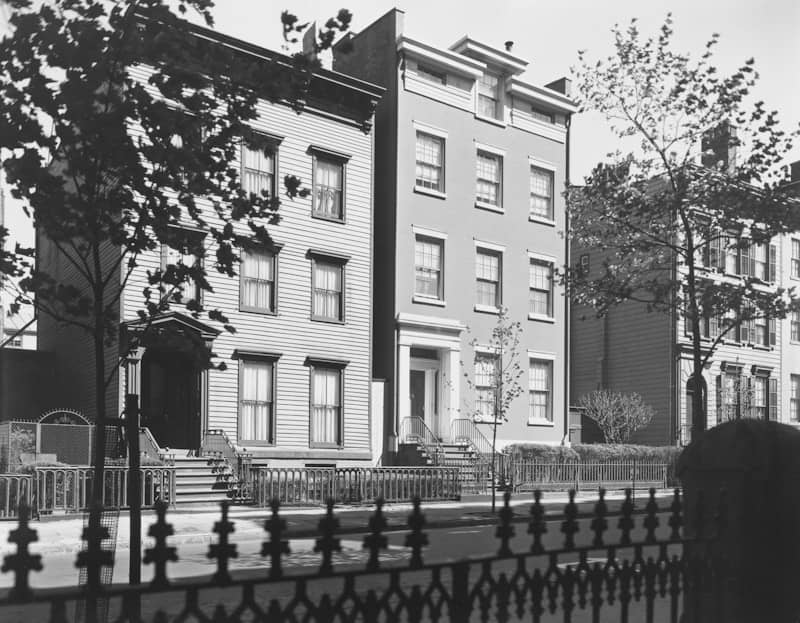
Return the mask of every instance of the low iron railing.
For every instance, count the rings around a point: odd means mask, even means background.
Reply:
[[[421,417],[406,417],[401,421],[400,432],[400,437],[401,443],[415,443],[421,446],[434,465],[438,465],[444,456],[444,449],[440,440],[430,429]]]
[[[470,445],[473,451],[482,459],[490,459],[492,454],[492,447],[491,442],[487,439],[476,425],[472,419],[464,418],[458,418],[451,421],[451,441],[456,442],[465,442]]]
[[[528,491],[536,489],[581,489],[603,487],[646,489],[653,487],[665,488],[667,484],[669,465],[665,463],[641,460],[629,461],[589,462],[573,462],[563,463],[548,461],[509,461],[505,467],[505,477],[511,487],[516,491]]]
[[[299,504],[320,505],[329,499],[346,504],[374,503],[378,498],[388,502],[406,502],[416,497],[426,501],[460,499],[461,492],[458,468],[426,467],[279,468],[254,465],[251,469],[252,479],[253,501],[257,506],[268,506],[274,499],[283,504]]]
[[[253,457],[252,453],[238,451],[223,429],[211,429],[204,432],[201,448],[202,455],[222,460],[230,473],[230,478],[227,484],[231,498],[238,501],[249,501],[252,496],[252,488],[250,468]]]
[[[18,510],[21,502],[31,505],[33,499],[34,477],[30,474],[0,474],[0,518],[6,519],[18,517]]]

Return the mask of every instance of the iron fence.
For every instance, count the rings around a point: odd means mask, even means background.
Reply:
[[[254,505],[267,506],[274,499],[283,504],[303,504],[320,505],[330,498],[339,503],[373,503],[379,498],[389,502],[410,501],[414,496],[426,501],[459,499],[461,492],[458,468],[424,467],[278,468],[257,465],[251,467],[251,484]]]
[[[389,564],[381,557],[387,548],[386,520],[380,500],[366,526],[363,547],[366,561],[363,567],[340,567],[333,556],[342,549],[337,533],[339,521],[329,500],[326,513],[320,520],[314,550],[319,556],[319,568],[288,572],[287,559],[291,552],[286,523],[275,500],[264,526],[266,537],[259,552],[265,560],[263,572],[242,574],[229,568],[239,552],[229,538],[235,527],[228,517],[228,502],[221,503],[221,518],[213,525],[217,538],[206,554],[213,563],[213,574],[176,583],[170,580],[170,565],[178,560],[176,549],[167,543],[173,527],[167,522],[167,504],[156,504],[157,520],[148,530],[156,543],[146,550],[144,562],[155,566],[152,583],[103,586],[96,580],[85,587],[31,590],[29,580],[31,572],[42,570],[41,557],[30,553],[29,545],[37,540],[36,531],[29,528],[25,511],[9,541],[16,544],[16,552],[5,557],[2,571],[15,574],[13,588],[0,599],[0,618],[22,604],[31,614],[39,606],[37,621],[65,622],[68,603],[85,602],[86,621],[96,622],[99,602],[118,623],[149,621],[339,621],[453,621],[540,621],[548,613],[567,623],[582,618],[596,621],[609,619],[654,621],[656,612],[660,620],[723,621],[719,607],[725,567],[715,563],[719,548],[713,547],[725,524],[725,509],[703,509],[702,495],[693,500],[692,522],[685,535],[683,501],[677,489],[670,505],[660,509],[653,490],[642,517],[636,515],[629,490],[615,528],[611,527],[602,490],[591,517],[581,523],[572,492],[560,523],[560,534],[549,534],[540,492],[527,512],[529,541],[523,552],[510,547],[516,528],[509,492],[496,520],[496,553],[445,561],[424,560],[429,538],[418,498],[408,518],[404,543],[406,556]],[[77,565],[89,568],[89,578],[100,578],[99,568],[108,563],[107,552],[89,547],[97,554],[80,556]]]
[[[577,490],[590,488],[609,487],[640,489],[648,489],[652,487],[666,488],[668,484],[668,476],[669,464],[643,460],[625,461],[579,462],[564,463],[548,461],[508,461],[504,467],[505,478],[514,491],[531,491],[535,489],[573,489]]]
[[[20,503],[25,502],[29,504],[33,498],[32,494],[34,483],[33,475],[28,474],[0,474],[0,518],[17,518]]]

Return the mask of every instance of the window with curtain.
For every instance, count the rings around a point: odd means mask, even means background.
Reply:
[[[171,233],[170,238],[171,246],[166,243],[162,244],[161,255],[161,267],[166,276],[176,270],[180,270],[202,266],[203,246],[204,233],[191,230],[176,228],[170,228]],[[168,291],[174,287],[175,293],[180,292],[184,304],[190,300],[202,301],[202,291],[196,280],[190,275],[186,274],[179,284],[174,284],[172,279],[168,277],[169,283],[164,283]]]
[[[552,361],[531,359],[529,363],[529,424],[546,421],[553,422],[552,397]]]
[[[274,444],[274,423],[273,419],[274,391],[273,383],[274,377],[274,362],[241,359],[240,363],[239,396],[239,442],[259,442],[270,444]]]
[[[791,277],[795,278],[800,279],[800,239],[791,239],[791,267],[790,271]]]
[[[552,264],[550,263],[531,259],[529,270],[529,313],[534,315],[551,317],[553,312],[552,309]]]
[[[441,192],[445,192],[444,175],[444,139],[436,136],[417,131],[416,136],[416,145],[415,186]]]
[[[478,248],[476,256],[477,304],[489,307],[499,307],[501,304],[501,257],[499,253],[494,252]]]
[[[312,215],[335,220],[343,220],[344,216],[343,208],[344,164],[338,160],[315,155],[314,160],[313,183],[313,206]]]
[[[499,92],[500,82],[500,76],[485,71],[479,80],[478,85],[478,114],[487,117],[495,119],[501,118],[500,96]]]
[[[342,424],[341,419],[342,407],[342,370],[338,368],[314,365],[312,369],[311,406],[311,420],[310,441],[313,446],[342,446]]]
[[[276,255],[273,251],[242,251],[240,271],[240,309],[244,311],[269,312],[275,312],[275,279]]]
[[[761,419],[767,419],[768,399],[767,386],[768,378],[761,376],[753,376],[750,380],[750,396],[751,408],[750,417]]]
[[[790,377],[790,389],[789,412],[789,419],[794,422],[800,422],[800,375],[792,374]]]
[[[477,175],[477,188],[476,197],[477,201],[492,205],[498,207],[502,205],[502,157],[498,155],[482,151],[478,151],[476,160],[477,164],[476,177]]]
[[[530,172],[530,216],[542,218],[550,220],[554,219],[553,204],[553,172],[548,170],[532,166]]]
[[[800,342],[800,311],[796,310],[791,312],[790,319],[790,340],[796,342]]]
[[[344,321],[343,293],[343,277],[344,267],[341,263],[315,258],[312,264],[312,318],[320,320]]]
[[[443,300],[442,266],[443,262],[443,241],[417,235],[415,242],[415,295]]]
[[[245,191],[259,195],[265,190],[270,196],[275,197],[275,149],[257,150],[242,144],[241,150],[242,172],[242,186]]]
[[[475,412],[482,422],[491,422],[495,420],[496,410],[496,398],[499,360],[497,356],[492,354],[478,354],[475,358]],[[498,419],[501,414],[497,414]]]

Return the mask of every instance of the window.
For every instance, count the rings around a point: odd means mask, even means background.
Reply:
[[[747,305],[743,308],[742,317],[739,327],[739,341],[743,343],[749,343],[762,346],[774,346],[776,343],[776,319],[765,317],[764,314],[755,307],[751,305]]]
[[[750,269],[748,274],[752,277],[760,279],[764,281],[768,280],[767,267],[767,249],[765,243],[750,244]]]
[[[777,274],[777,246],[764,243],[750,243],[740,247],[738,250],[738,260],[737,265],[739,275],[752,277],[764,281],[774,281]],[[736,247],[732,251],[737,252]]]
[[[477,354],[475,360],[475,411],[477,421],[490,422],[494,421],[497,407],[496,398],[499,358],[493,354]]]
[[[444,299],[442,274],[443,258],[443,241],[417,235],[415,243],[415,295],[441,300]]]
[[[554,216],[553,209],[553,172],[547,170],[532,166],[530,174],[530,216],[535,217],[553,220]]]
[[[502,157],[498,155],[489,153],[484,151],[477,151],[477,190],[476,197],[477,201],[494,206],[500,207],[502,204]]]
[[[497,119],[501,118],[500,96],[499,91],[500,83],[500,79],[498,75],[486,72],[482,75],[478,83],[478,114],[482,116]]]
[[[163,273],[163,282],[167,290],[167,296],[175,301],[180,294],[180,302],[186,304],[190,299],[201,303],[202,297],[202,291],[199,284],[191,273],[202,266],[202,259],[204,254],[203,241],[205,235],[201,232],[175,227],[169,227],[168,238],[162,246],[161,255],[161,266]]]
[[[262,250],[253,250],[247,251],[243,250],[241,254],[240,285],[240,310],[247,311],[272,313],[276,312],[276,273],[277,255],[274,251]]]
[[[429,81],[443,85],[447,85],[447,74],[429,67],[417,64],[417,73],[420,77]]]
[[[344,299],[343,295],[344,267],[343,262],[315,256],[312,260],[312,319],[327,321],[344,321]]]
[[[768,402],[767,389],[768,377],[760,376],[753,376],[750,380],[750,391],[751,411],[750,416],[759,419],[767,419],[768,411]]]
[[[742,377],[738,370],[717,376],[717,424],[741,417],[742,394],[747,386],[746,377]]]
[[[274,444],[275,440],[274,423],[274,383],[275,361],[269,361],[240,359],[239,393],[239,442]]]
[[[242,143],[241,152],[242,171],[241,169],[242,186],[245,191],[259,195],[265,191],[272,197],[276,197],[275,180],[276,148],[272,147],[264,150],[254,150]]]
[[[339,447],[342,443],[342,368],[314,363],[311,368],[311,404],[310,445],[317,447]]]
[[[530,359],[529,364],[529,410],[528,423],[533,424],[545,421],[553,422],[552,395],[552,361]]]
[[[476,255],[477,304],[484,307],[499,308],[501,304],[501,275],[502,267],[501,254],[483,249],[478,249]]]
[[[530,292],[529,303],[529,315],[552,317],[553,313],[552,306],[552,263],[531,259],[529,270],[529,288]]]
[[[796,422],[800,422],[800,375],[791,374],[790,379],[789,415],[789,420]]]
[[[444,193],[445,189],[444,176],[444,139],[436,136],[417,131],[416,136],[416,155],[415,186],[422,188]]]
[[[343,201],[344,164],[341,160],[330,158],[315,154],[314,158],[313,179],[313,201],[312,214],[317,217],[340,221],[344,220]]]
[[[791,239],[791,277],[794,278],[800,279],[800,240],[796,239]]]
[[[790,319],[790,337],[791,341],[800,342],[800,310],[796,310],[791,312]]]
[[[544,123],[555,124],[555,118],[553,113],[546,111],[532,105],[531,110],[531,114],[533,118]]]

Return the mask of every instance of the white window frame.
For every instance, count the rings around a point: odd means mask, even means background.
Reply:
[[[444,131],[415,121],[412,123],[415,133],[415,166],[414,191],[440,198],[446,198],[446,172],[447,144],[448,134]],[[435,168],[436,166],[429,163],[423,162],[417,159],[417,147],[421,135],[439,142],[441,149],[441,163],[439,166],[439,186],[435,188],[426,186],[419,183],[420,179],[417,175],[416,170],[417,166],[421,165]]]
[[[481,423],[500,424],[503,420],[502,415],[497,413],[498,402],[496,393],[497,391],[497,375],[502,373],[500,367],[499,354],[487,348],[481,348],[476,346],[474,358],[474,377],[475,385],[474,390],[475,394],[474,399],[474,422]],[[494,372],[490,380],[493,384],[479,383],[479,362],[494,362]],[[484,415],[479,405],[486,404],[486,400],[480,400],[481,392],[488,392],[489,397],[493,400],[493,404],[489,413]]]
[[[494,284],[495,289],[494,304],[489,304],[483,303],[479,300],[476,300],[475,307],[475,311],[483,311],[493,313],[498,313],[502,305],[503,287],[503,252],[480,245],[476,245],[475,266],[476,271],[475,275],[476,281],[476,299],[478,299],[480,294],[479,290],[481,283],[490,283]],[[480,255],[496,258],[497,262],[497,280],[486,279],[478,273]]]
[[[412,230],[414,237],[414,244],[413,248],[414,260],[414,269],[413,302],[441,306],[445,306],[445,255],[446,251],[445,244],[447,238],[446,234],[420,227],[412,226]],[[417,275],[417,263],[416,259],[417,251],[417,243],[423,241],[438,244],[440,249],[439,258],[440,262],[439,269],[437,296],[433,297],[425,293],[417,292],[417,287],[416,283]]]
[[[789,240],[791,245],[790,254],[790,277],[793,279],[800,279],[800,239],[793,238]]]
[[[166,242],[162,242],[160,264],[162,272],[166,270],[167,266],[181,264],[186,265],[185,260],[193,258],[192,266],[204,267],[204,257],[196,255],[192,253],[188,253],[170,246]],[[203,301],[203,291],[198,282],[190,277],[188,279],[175,287],[180,290],[182,296],[181,304],[184,305],[193,299],[200,305]],[[197,247],[205,247],[205,241],[206,233],[190,227],[170,226],[170,229],[183,232],[187,241],[191,238],[195,238]],[[176,263],[170,263],[170,255],[179,256]],[[187,295],[183,294],[188,290],[195,290]],[[184,249],[190,248],[188,244]]]
[[[277,191],[276,187],[278,175],[278,143],[270,140],[268,145],[261,154],[261,151],[249,148],[242,140],[240,148],[240,161],[241,165],[240,172],[242,189],[246,192],[255,194],[260,196],[262,190],[266,190],[269,196],[273,198],[277,196]],[[259,168],[254,168],[246,166],[246,155],[248,152],[253,154],[258,157],[265,158],[267,153],[271,156],[272,166],[272,171]],[[264,185],[258,184],[256,188],[251,188],[248,180],[256,178],[266,182]]]
[[[494,71],[486,70],[476,81],[476,110],[475,114],[477,118],[491,121],[502,124],[504,121],[504,112],[503,89],[504,76],[500,73]],[[488,88],[484,84],[484,78],[488,76],[496,79],[496,84],[493,93],[488,94]],[[482,111],[482,102],[487,100],[494,102],[494,110],[493,114],[487,114]]]
[[[346,215],[346,188],[347,164],[350,156],[331,152],[319,147],[312,146],[308,149],[312,156],[312,205],[311,216],[315,218],[335,222],[344,223]],[[323,186],[319,181],[319,169],[320,163],[331,165],[339,170],[340,187],[332,189],[334,193],[338,193],[338,213],[329,213],[319,208],[320,203],[317,192],[322,188],[330,189],[328,186]]]
[[[549,322],[555,322],[555,313],[554,309],[555,305],[554,296],[554,273],[556,260],[554,257],[528,252],[528,281],[529,285],[528,308],[528,319],[531,320]],[[548,295],[548,314],[541,314],[530,311],[531,291],[544,292],[542,289],[531,287],[530,278],[531,265],[549,266],[550,274],[549,279],[550,283],[550,287]]]
[[[345,310],[346,306],[345,296],[346,290],[346,272],[345,270],[347,259],[328,255],[317,252],[310,252],[311,266],[311,321],[345,324],[346,316]],[[340,272],[339,278],[340,284],[340,288],[338,292],[339,301],[337,317],[322,315],[315,313],[316,306],[315,305],[316,297],[318,292],[336,292],[317,288],[316,279],[316,268],[319,263],[338,268]]]
[[[239,297],[239,310],[245,312],[266,314],[273,315],[277,314],[278,290],[278,260],[279,248],[265,249],[261,249],[241,250],[240,280],[239,285],[240,290]],[[271,295],[268,308],[249,305],[244,301],[244,285],[247,280],[258,282],[263,282],[271,285]],[[264,279],[252,278],[245,276],[245,264],[247,255],[263,255],[268,256],[272,265],[272,280]]]
[[[788,415],[789,421],[800,423],[800,374],[790,374],[789,383],[789,411]]]
[[[237,406],[237,434],[239,443],[246,443],[250,445],[272,446],[276,445],[276,423],[275,416],[277,369],[278,356],[243,356],[239,356],[239,372]],[[267,401],[250,401],[264,404],[268,406],[267,439],[255,438],[251,439],[243,436],[243,403],[247,401],[244,396],[244,383],[245,369],[247,365],[254,366],[267,366],[270,380],[270,391]]]
[[[344,370],[346,362],[325,362],[311,359],[308,363],[310,369],[309,382],[309,448],[341,448],[344,444],[344,416],[345,382]],[[338,404],[330,405],[318,405],[314,402],[315,398],[316,373],[321,371],[338,373]],[[335,409],[335,434],[336,438],[333,442],[315,441],[314,415],[314,409],[319,407]]]
[[[556,355],[552,353],[543,352],[528,350],[528,411],[527,424],[530,426],[547,426],[551,427],[555,426],[554,407],[555,387],[555,365]],[[531,416],[531,397],[533,391],[537,391],[541,394],[541,390],[535,390],[531,389],[530,379],[531,365],[533,362],[540,363],[544,363],[548,365],[549,380],[549,386],[546,390],[548,394],[548,403],[547,407],[549,418],[544,419]]]

